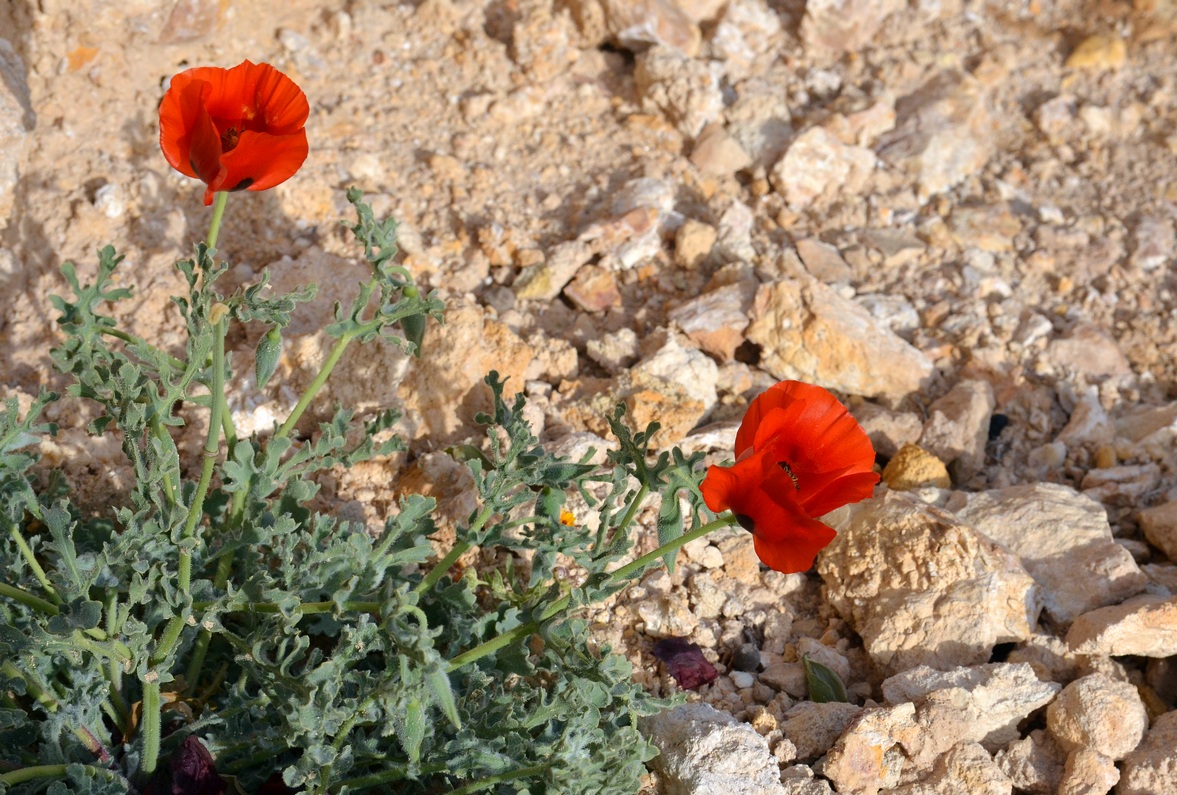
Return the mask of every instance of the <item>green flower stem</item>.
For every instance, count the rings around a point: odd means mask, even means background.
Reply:
[[[53,604],[34,595],[16,586],[0,583],[0,595],[10,598],[32,609],[49,616],[56,616],[59,612],[58,608]]]
[[[566,595],[548,605],[540,614],[537,620],[513,628],[449,660],[447,671],[453,671],[539,631],[543,623],[567,608],[570,602],[570,596]],[[666,555],[676,551],[683,546],[722,527],[734,525],[737,521],[733,515],[728,514],[705,524],[665,544],[610,573],[603,585],[620,582],[643,570],[647,566],[660,560]]]
[[[129,648],[123,643],[116,641],[107,644],[99,643],[83,635],[81,631],[74,631],[73,640],[78,647],[83,648],[98,656],[114,662],[124,664],[132,659],[132,654]]]
[[[33,678],[18,669],[11,662],[0,663],[0,671],[10,678],[24,680],[26,691],[50,714],[56,712],[60,706],[56,698],[44,687]]]
[[[212,396],[208,434],[202,457],[202,470],[189,512],[182,536],[186,540],[195,538],[197,526],[203,514],[203,503],[208,491],[218,455],[224,403],[218,396],[223,395],[225,384],[225,340],[227,319],[220,319],[213,327],[215,336],[212,368],[213,376],[210,392]],[[191,581],[191,551],[181,550],[179,564],[179,588],[184,595],[189,593]]]
[[[649,486],[643,482],[639,490],[619,524],[616,532],[618,533],[626,531],[639,510],[644,499],[649,492]]]
[[[537,765],[498,774],[481,779],[451,791],[450,795],[466,795],[484,789],[490,788],[496,784],[541,774],[548,769],[551,765]]]
[[[129,723],[130,709],[122,693],[123,685],[123,669],[118,660],[111,659],[107,664],[106,677],[109,683],[109,694],[111,703],[117,714],[117,718],[114,722],[125,735]],[[106,609],[106,629],[108,636],[116,636],[119,630],[117,593],[112,589],[108,594],[108,599]]]
[[[325,384],[334,368],[338,363],[354,335],[350,333],[345,333],[339,337],[319,372],[303,394],[286,420],[275,434],[273,438],[283,438],[289,435],[307,408]]]
[[[57,778],[64,778],[70,765],[62,764],[56,764],[21,768],[0,775],[0,784],[11,786],[38,779]],[[129,785],[120,775],[113,771],[90,765],[80,765],[89,775],[112,782],[120,782]]]
[[[210,223],[206,244],[209,249],[215,249],[224,212],[229,193],[222,191],[215,194],[213,213]]]
[[[161,739],[161,702],[159,672],[149,671],[143,682],[141,731],[143,735],[143,754],[141,762],[141,769],[144,774],[149,776],[153,774],[157,766]]]
[[[43,569],[37,560],[31,548],[16,525],[11,522],[5,517],[3,521],[7,527],[22,556],[38,581],[48,594],[53,602],[58,605],[62,605],[62,600],[56,592]]]

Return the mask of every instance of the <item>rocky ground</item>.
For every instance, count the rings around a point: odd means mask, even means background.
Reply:
[[[674,576],[658,571],[597,615],[601,637],[629,655],[653,690],[676,687],[651,651],[661,637],[690,637],[721,673],[686,705],[646,726],[663,750],[649,785],[669,793],[1177,793],[1177,141],[1177,5],[1171,0],[547,0],[251,3],[240,0],[9,0],[0,9],[0,379],[10,395],[59,384],[48,362],[61,260],[93,270],[95,248],[113,241],[126,256],[137,297],[120,308],[126,328],[169,346],[182,338],[173,261],[204,235],[208,217],[195,184],[170,170],[158,151],[155,109],[169,75],[188,66],[266,60],[293,76],[311,98],[310,157],[297,177],[270,192],[234,195],[220,245],[242,282],[267,269],[280,288],[318,281],[321,296],[296,322],[273,389],[259,399],[245,380],[232,390],[238,428],[270,427],[324,358],[323,322],[363,272],[339,224],[350,184],[400,221],[405,264],[449,304],[445,329],[431,329],[420,363],[387,349],[355,353],[325,398],[362,407],[403,403],[409,455],[341,474],[326,490],[341,510],[376,517],[404,490],[434,489],[459,516],[466,498],[442,448],[470,436],[484,372],[496,367],[526,389],[536,430],[568,452],[603,442],[605,409],[624,399],[639,420],[663,422],[663,440],[726,458],[746,401],[778,378],[803,378],[844,394],[888,467],[878,497],[829,518],[841,533],[808,575],[761,571],[745,534],[718,536],[686,547]],[[99,446],[80,429],[75,407],[59,407],[63,433],[45,452],[96,503],[126,483],[113,445]],[[806,701],[803,655],[825,662],[847,683],[852,704]],[[257,341],[240,335],[230,343],[245,358]]]

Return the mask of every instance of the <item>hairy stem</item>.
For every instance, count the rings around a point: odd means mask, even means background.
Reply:
[[[229,194],[222,191],[215,194],[213,212],[206,241],[206,244],[209,249],[215,249],[224,212]]]
[[[286,420],[275,434],[273,438],[283,438],[289,435],[307,408],[325,384],[353,337],[352,334],[344,333],[336,342],[330,354],[315,378],[302,395],[291,413]]]
[[[34,595],[16,586],[0,583],[0,596],[5,596],[32,609],[49,616],[56,616],[59,612],[58,608],[53,604]]]
[[[48,594],[53,602],[58,605],[62,604],[62,600],[53,587],[45,572],[37,560],[31,548],[16,525],[11,522],[5,517],[4,522],[8,529],[22,556],[38,581]]]
[[[143,756],[141,762],[141,770],[146,775],[151,776],[157,767],[160,748],[162,719],[161,712],[160,682],[158,672],[149,671],[143,682],[142,714],[141,729],[143,737]]]
[[[10,786],[39,779],[54,778],[64,778],[69,765],[63,764],[56,764],[21,768],[0,775],[0,784]],[[116,772],[91,765],[81,765],[86,773],[96,778],[104,779],[108,781],[127,783]]]

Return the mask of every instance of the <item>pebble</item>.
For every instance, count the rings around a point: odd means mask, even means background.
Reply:
[[[620,46],[636,52],[644,51],[652,45],[660,45],[674,48],[691,57],[698,52],[701,40],[701,34],[698,26],[674,0],[601,0],[607,30]],[[575,13],[575,6],[586,4],[592,0],[577,0],[573,4]]]
[[[1141,527],[1147,540],[1162,552],[1169,560],[1177,561],[1177,500],[1172,500],[1162,504],[1141,510],[1139,516]]]
[[[1065,67],[1073,69],[1084,69],[1096,71],[1118,70],[1125,65],[1127,58],[1127,48],[1125,40],[1116,35],[1096,34],[1085,39],[1070,53],[1065,62]]]
[[[1118,605],[1103,607],[1086,613],[1076,618],[1066,635],[1066,644],[1076,654],[1119,656],[1128,655],[1161,658],[1177,655],[1177,596],[1165,596],[1151,593],[1137,596]]]
[[[36,126],[36,116],[33,110],[23,62],[7,39],[0,37],[0,232],[3,232],[12,209],[19,168],[24,151],[30,139],[30,134]]]
[[[986,381],[966,380],[958,383],[947,393],[932,403],[918,443],[920,447],[937,457],[950,468],[958,482],[966,482],[979,472],[984,464],[989,425],[995,405],[993,389]]]
[[[661,112],[686,138],[694,139],[707,124],[721,117],[723,109],[723,98],[715,75],[704,62],[692,58],[672,47],[654,46],[637,57],[634,79],[644,107],[650,112]]]
[[[1047,709],[1047,728],[1064,751],[1072,752],[1085,749],[1099,753],[1113,760],[1120,760],[1138,746],[1148,726],[1148,715],[1135,687],[1129,683],[1115,680],[1102,673],[1094,673],[1069,683]]]
[[[913,443],[907,442],[895,453],[882,472],[882,480],[894,491],[907,491],[927,487],[950,488],[952,484],[947,467],[941,459]]]
[[[730,176],[738,172],[749,168],[753,163],[752,159],[735,138],[731,136],[720,123],[708,123],[701,131],[691,152],[690,160],[702,173],[714,176]]]
[[[1177,710],[1170,710],[1156,719],[1137,748],[1125,756],[1122,761],[1122,776],[1116,791],[1117,795],[1153,795],[1177,792],[1177,759],[1174,755],[1174,750],[1177,746]]]
[[[868,44],[890,14],[905,8],[905,0],[809,0],[805,5],[805,13],[801,26],[801,36],[807,47],[835,52],[853,52]]]

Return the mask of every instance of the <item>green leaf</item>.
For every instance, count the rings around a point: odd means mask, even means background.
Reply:
[[[462,724],[458,712],[449,677],[444,668],[440,665],[426,672],[425,677],[425,682],[433,696],[436,704],[454,728],[460,729]]]
[[[844,685],[836,673],[832,669],[803,655],[802,661],[805,669],[807,684],[810,698],[814,703],[845,702],[849,701]]]

